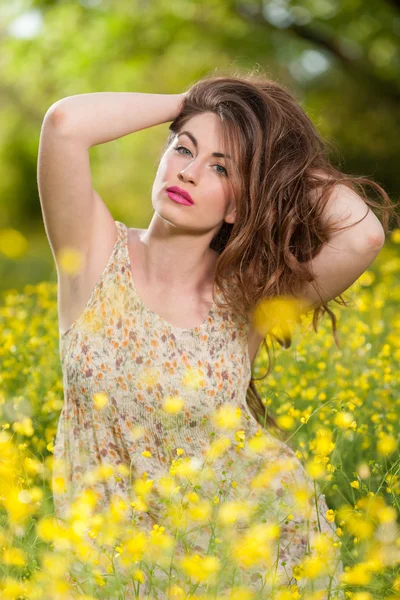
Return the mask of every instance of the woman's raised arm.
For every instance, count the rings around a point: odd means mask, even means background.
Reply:
[[[179,113],[185,94],[156,94],[133,92],[98,92],[86,94],[74,95],[62,99],[53,104],[49,109],[53,126],[61,129],[65,134],[81,141],[88,148],[120,138],[137,131],[166,122],[172,121]]]

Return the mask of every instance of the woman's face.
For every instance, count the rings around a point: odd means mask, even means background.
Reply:
[[[213,153],[222,153],[222,145],[219,130],[219,120],[217,115],[208,112],[194,116],[186,123],[165,152],[159,164],[152,191],[152,201],[154,210],[164,219],[177,226],[204,232],[208,230],[218,232],[224,221],[234,223],[236,211],[233,198],[230,175],[230,166],[231,160],[227,157],[213,156]],[[193,201],[193,205],[182,205],[171,199],[166,192],[167,188],[176,186],[189,193]]]

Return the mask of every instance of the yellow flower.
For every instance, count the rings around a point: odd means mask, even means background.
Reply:
[[[249,521],[252,513],[250,506],[244,502],[236,502],[232,501],[230,502],[224,502],[221,506],[218,513],[218,520],[220,524],[225,526],[234,524],[239,519],[243,519],[247,522]]]
[[[329,535],[325,531],[320,533],[316,533],[311,543],[311,549],[318,557],[322,558],[326,561],[334,558],[335,552],[334,544],[335,540]],[[325,564],[325,568],[328,566]]]
[[[29,247],[29,243],[26,237],[19,231],[11,227],[9,227],[0,229],[0,252],[12,260],[18,258],[24,257]]]
[[[235,432],[235,440],[239,442],[241,442],[245,441],[246,435],[245,430],[239,430]]]
[[[195,505],[188,508],[187,512],[189,516],[192,520],[197,521],[203,522],[207,520],[211,517],[212,513],[212,507],[211,502],[207,500],[202,500],[204,501],[199,502]]]
[[[334,522],[335,520],[335,511],[331,509],[330,509],[326,511],[325,515],[328,521],[330,522]]]
[[[144,532],[139,531],[129,528],[129,534],[126,538],[124,542],[123,549],[121,556],[121,561],[123,565],[131,565],[132,562],[136,562],[141,560],[144,554],[145,549],[148,544],[148,540]]]
[[[30,493],[32,502],[38,502],[42,500],[44,495],[43,492],[43,490],[37,486],[35,486],[30,489]]]
[[[381,523],[393,523],[396,521],[397,513],[394,507],[387,506],[381,510],[378,515],[378,518]]]
[[[94,581],[96,585],[103,586],[106,584],[106,581],[104,577],[97,571],[95,571],[94,574]]]
[[[165,527],[154,524],[150,534],[149,545],[146,547],[145,560],[149,560],[162,566],[165,562],[168,562],[168,554],[175,546],[174,538],[165,531]]]
[[[27,564],[27,560],[26,553],[22,549],[13,547],[14,548],[5,549],[2,555],[2,562],[7,565],[24,566]]]
[[[296,600],[301,597],[300,596],[297,591],[283,590],[281,591],[277,591],[277,592],[274,596],[274,600]],[[319,600],[319,598],[315,598],[315,599],[313,597],[307,596],[307,600],[315,600]]]
[[[192,476],[196,475],[201,467],[201,460],[196,457],[186,457],[183,459],[179,459],[180,462],[175,464],[173,468],[175,475],[188,478],[189,480]]]
[[[314,460],[309,460],[305,465],[306,472],[313,478],[316,479],[322,479],[325,475],[325,468],[323,464],[319,463]]]
[[[126,501],[118,494],[114,494],[111,498],[110,506],[108,511],[109,517],[114,524],[122,522],[125,517],[128,507]]]
[[[310,498],[313,493],[307,486],[299,486],[293,493],[298,511],[306,518],[311,518],[311,512],[312,508],[310,504]]]
[[[359,284],[366,287],[370,286],[375,280],[375,275],[372,271],[368,271],[368,270],[361,274],[361,275],[357,280]]]
[[[364,510],[368,518],[369,518],[375,521],[379,521],[382,523],[389,523],[396,519],[396,511],[394,507],[386,506],[384,498],[377,496],[372,497],[368,496],[360,499],[357,503],[356,508],[360,508]]]
[[[358,563],[352,567],[349,567],[346,572],[342,573],[341,578],[344,583],[350,585],[368,585],[371,581],[371,574],[368,569],[367,565],[363,563]]]
[[[393,454],[397,448],[397,440],[392,436],[384,434],[381,434],[380,438],[377,443],[377,449],[378,453],[385,456]]]
[[[360,486],[358,481],[356,480],[355,480],[350,483],[351,487],[356,488],[354,489],[359,489]]]
[[[25,417],[19,422],[14,422],[12,426],[12,429],[16,432],[26,436],[31,437],[34,433],[34,431],[31,418],[27,417]]]
[[[290,324],[294,322],[300,323],[300,315],[308,310],[308,304],[302,299],[296,298],[286,295],[261,300],[254,311],[252,317],[252,325],[264,337],[271,331],[279,335],[279,328],[285,337],[292,335]]]
[[[124,464],[122,463],[118,465],[115,468],[117,472],[124,476],[129,476],[130,473],[130,469]]]
[[[231,445],[231,440],[227,437],[221,437],[211,442],[209,448],[206,450],[205,455],[208,460],[213,461],[224,453]]]
[[[220,560],[214,556],[208,556],[202,557],[196,554],[182,557],[179,562],[183,571],[192,579],[197,582],[211,581],[221,568]]]
[[[332,431],[325,429],[320,429],[317,433],[316,438],[310,442],[310,447],[313,452],[317,455],[321,457],[326,457],[331,453],[335,446],[334,442],[332,440]]]
[[[48,516],[41,519],[36,525],[36,530],[40,538],[46,541],[50,542],[58,538],[64,537],[66,533],[66,529],[60,525],[55,517]]]
[[[84,484],[90,485],[95,483],[99,481],[104,481],[111,478],[114,472],[114,467],[110,464],[103,464],[86,472],[83,477]]]
[[[276,422],[280,428],[289,430],[293,428],[295,425],[295,421],[291,416],[287,415],[281,415],[276,418]]]
[[[232,547],[232,557],[238,565],[243,568],[247,568],[252,566],[269,567],[273,558],[273,552],[271,540],[276,538],[277,531],[276,530],[277,524],[262,524],[258,525],[254,525],[241,537],[235,540]]]
[[[185,597],[185,593],[183,589],[180,587],[174,584],[171,587],[170,595],[172,599],[176,597],[177,599]]]
[[[163,400],[162,407],[164,411],[170,414],[175,414],[181,411],[185,403],[183,397],[179,395],[173,396],[166,396]]]
[[[54,577],[63,577],[66,572],[70,562],[70,558],[66,555],[62,555],[60,552],[55,555],[50,552],[45,552],[42,559],[43,566],[47,572],[51,574]]]
[[[152,455],[150,451],[144,450],[146,451],[144,451],[141,453],[143,457],[152,457]]]
[[[1,584],[2,600],[13,600],[20,596],[26,596],[26,582],[16,580],[8,576],[4,577]]]
[[[143,571],[140,569],[134,569],[133,572],[133,576],[134,580],[141,582],[139,583],[144,583],[145,579],[145,575]]]
[[[154,481],[155,480],[150,479],[136,478],[132,485],[134,492],[139,496],[147,496],[151,491],[153,487]]]
[[[318,556],[307,556],[300,562],[302,569],[302,577],[308,580],[312,580],[319,576],[326,571],[326,567],[325,560]]]
[[[93,402],[96,409],[100,411],[104,409],[104,408],[108,403],[108,397],[106,393],[95,393],[93,396]]]
[[[51,486],[53,491],[57,493],[64,493],[66,490],[66,482],[64,477],[60,476],[55,476],[52,480],[52,484]]]
[[[368,519],[367,519],[365,515],[356,514],[352,514],[346,522],[346,527],[349,532],[354,536],[360,539],[365,540],[371,539],[372,536],[375,530],[375,523]]]
[[[397,244],[400,244],[400,230],[399,228],[395,228],[392,232],[390,237],[391,241]]]
[[[251,452],[256,453],[260,453],[268,449],[272,449],[276,448],[277,442],[271,437],[265,434],[258,434],[256,433],[253,437],[249,439],[247,443],[247,447]]]
[[[94,490],[88,489],[84,489],[74,500],[71,504],[70,509],[70,514],[73,520],[76,520],[83,523],[83,526],[86,526],[85,521],[91,517],[96,507],[99,497],[99,493]]]
[[[200,500],[200,495],[195,492],[190,492],[187,496],[187,500],[191,503],[197,504]]]
[[[21,490],[15,485],[12,486],[3,491],[2,500],[2,504],[7,511],[10,522],[14,524],[18,524],[22,525],[36,510],[34,505],[26,502],[26,495],[21,495],[22,490]]]
[[[149,507],[148,506],[142,497],[138,497],[138,498],[131,502],[131,506],[137,511],[140,512],[144,512],[148,511]]]
[[[241,417],[241,411],[240,407],[227,403],[215,410],[211,416],[211,420],[216,427],[223,429],[234,429],[239,425]]]
[[[356,423],[356,422],[352,413],[344,411],[338,412],[334,419],[334,424],[338,426],[339,428],[344,430],[347,429],[353,428],[353,430]]]
[[[392,584],[392,586],[393,590],[397,592],[400,591],[400,576],[397,576],[394,580]]]
[[[72,247],[65,246],[58,252],[57,257],[57,263],[60,267],[62,271],[71,276],[76,275],[82,271],[84,267],[85,258],[83,253],[79,251]]]
[[[175,481],[173,477],[167,476],[158,478],[157,487],[159,492],[161,496],[166,497],[170,497],[175,494],[179,491],[181,486],[177,486]]]

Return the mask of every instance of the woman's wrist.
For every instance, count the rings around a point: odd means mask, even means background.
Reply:
[[[183,92],[185,93],[178,94],[178,110],[177,115],[182,111],[186,95],[187,95],[187,92]]]

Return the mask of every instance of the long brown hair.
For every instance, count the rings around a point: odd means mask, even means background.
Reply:
[[[323,224],[321,216],[334,186],[339,183],[347,186],[365,201],[368,214],[371,207],[382,211],[382,224],[386,235],[389,231],[389,216],[394,215],[400,224],[400,220],[385,190],[375,182],[365,177],[346,175],[331,164],[328,157],[330,146],[320,135],[311,121],[292,93],[263,74],[253,71],[243,75],[229,74],[209,75],[198,81],[186,92],[181,111],[169,126],[170,131],[164,151],[189,119],[198,113],[211,112],[220,117],[224,151],[234,158],[229,177],[236,204],[236,218],[234,224],[224,223],[209,246],[220,253],[216,264],[215,283],[222,291],[226,301],[217,304],[248,320],[261,300],[286,295],[297,297],[304,284],[314,281],[313,273],[304,263],[314,258],[319,252],[331,233],[353,226],[335,228],[335,224]],[[255,382],[268,376],[273,366],[268,343],[268,335],[286,349],[293,343],[291,338],[268,334],[263,341],[268,357],[268,369],[264,376],[250,381],[246,396],[248,406],[256,420],[266,428],[272,426],[285,436],[256,389]],[[336,317],[324,302],[314,310],[312,326],[317,333],[319,319],[327,312],[331,318],[335,343],[339,347],[336,329]],[[363,185],[372,186],[382,198],[384,206],[366,197]],[[341,301],[333,300],[342,306],[348,306],[340,295]]]

